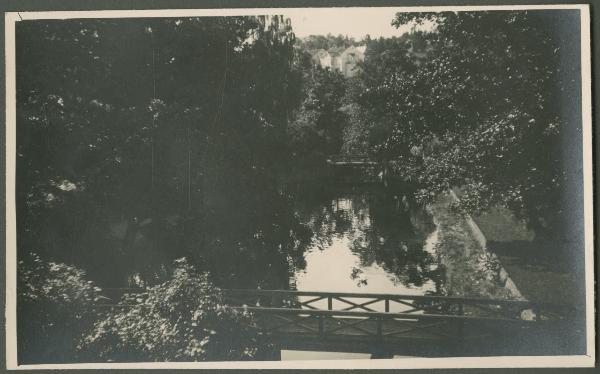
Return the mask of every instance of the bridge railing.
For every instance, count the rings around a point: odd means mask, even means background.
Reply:
[[[524,300],[515,300],[412,295],[392,294],[324,292],[281,290],[230,289],[223,290],[226,302],[234,306],[243,306],[267,308],[287,308],[301,310],[376,313],[400,313],[404,315],[421,315],[470,316],[477,317],[534,321],[567,319],[574,312],[570,306],[551,304],[534,303]]]
[[[225,302],[231,306],[254,313],[262,331],[279,336],[306,337],[327,339],[340,338],[372,338],[378,341],[405,339],[409,341],[443,341],[450,344],[468,342],[480,342],[490,339],[525,337],[539,329],[555,328],[569,325],[574,312],[572,307],[562,305],[533,303],[525,300],[515,300],[388,294],[324,292],[275,290],[227,289],[223,291]]]
[[[413,349],[412,355],[427,354],[434,347],[458,351],[467,346],[473,348],[501,344],[496,342],[520,341],[524,339],[532,339],[534,345],[535,337],[551,332],[562,339],[563,332],[572,329],[573,308],[564,305],[533,303],[525,300],[514,300],[392,294],[297,291],[290,290],[222,289],[223,302],[231,308],[252,313],[251,324],[279,345],[288,349],[329,350],[333,347],[343,347],[344,351],[351,349],[361,349],[367,351],[377,346],[406,353],[406,349]],[[115,297],[98,306],[102,308],[127,308],[132,307],[116,301],[119,293],[139,293],[141,289],[115,289]]]
[[[238,289],[222,289],[225,304],[235,307],[270,308],[310,311],[350,312],[371,313],[384,313],[420,316],[434,315],[475,317],[518,320],[519,321],[566,321],[580,318],[584,311],[581,307],[566,305],[546,303],[535,303],[525,300],[470,298],[447,296],[393,294],[375,293],[329,292],[284,290]],[[106,306],[115,304],[123,293],[137,293],[143,291],[139,289],[122,288],[124,289],[110,289],[115,292],[108,293],[109,299],[105,302]]]

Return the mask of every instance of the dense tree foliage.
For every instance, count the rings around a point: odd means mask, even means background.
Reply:
[[[308,50],[316,50],[321,49],[328,50],[334,48],[346,48],[354,45],[355,46],[360,44],[360,42],[357,42],[354,38],[342,35],[336,35],[329,34],[325,35],[310,35],[304,38],[298,40],[298,47]]]
[[[552,14],[532,12],[450,12],[446,13],[399,13],[393,23],[397,26],[409,23],[435,22],[436,30],[422,35],[425,55],[418,65],[407,51],[416,45],[390,41],[382,48],[376,45],[368,49],[364,77],[367,87],[360,99],[364,109],[368,111],[374,124],[370,131],[371,150],[379,159],[390,162],[396,173],[411,180],[419,186],[420,201],[429,202],[440,192],[456,186],[463,188],[462,208],[471,212],[485,209],[498,204],[509,207],[540,233],[552,233],[560,221],[562,207],[557,206],[565,176],[559,149],[561,128],[574,125],[561,115],[559,97],[573,87],[568,71],[560,71],[560,54],[565,46],[565,39],[552,32]]]
[[[399,37],[369,39],[365,53],[365,61],[363,66],[361,79],[370,86],[375,85],[383,79],[401,71],[408,72],[414,72],[423,62],[432,47],[426,34],[421,31],[415,31],[410,33],[406,33]]]
[[[340,72],[320,68],[312,69],[306,75],[305,86],[305,97],[290,127],[290,137],[296,153],[300,156],[309,157],[313,156],[322,161],[327,155],[339,153],[343,140],[343,132],[348,123],[347,115],[343,110],[343,101],[346,90],[346,80]]]
[[[184,254],[197,263],[216,261],[226,280],[237,265],[232,261],[243,253],[269,259],[258,273],[268,277],[278,269],[287,269],[289,249],[294,251],[292,263],[301,263],[302,229],[287,206],[287,198],[279,194],[276,184],[277,170],[285,170],[287,122],[301,100],[300,73],[294,68],[293,35],[289,21],[279,17],[231,17],[219,18],[161,19],[20,22],[17,28],[17,83],[18,119],[17,202],[20,253],[35,247],[50,259],[80,265],[104,285],[117,286],[136,274],[149,281],[165,272],[164,264]],[[277,216],[282,222],[277,228],[267,223]]]

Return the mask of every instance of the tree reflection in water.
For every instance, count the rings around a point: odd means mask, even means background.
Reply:
[[[423,293],[438,293],[442,285],[442,275],[434,254],[425,250],[425,242],[433,227],[429,217],[420,210],[409,206],[380,186],[351,186],[332,183],[279,185],[271,178],[260,175],[240,180],[239,174],[235,180],[224,181],[205,198],[203,216],[179,217],[175,226],[180,235],[166,235],[160,240],[155,239],[159,232],[147,232],[148,242],[160,243],[163,248],[181,248],[176,251],[159,251],[163,256],[151,257],[147,246],[143,244],[144,253],[131,263],[148,270],[138,273],[148,284],[162,282],[159,272],[170,260],[162,257],[186,256],[194,264],[209,271],[217,285],[224,288],[247,288],[282,289],[295,288],[295,274],[307,268],[306,258],[309,250],[330,251],[334,242],[341,243],[351,252],[356,265],[348,270],[353,281],[360,286],[366,286],[369,281],[368,269],[377,265],[393,284],[422,290]],[[331,266],[341,266],[337,258],[330,258]],[[239,188],[240,184],[246,186],[242,193]]]
[[[434,226],[429,217],[421,210],[411,206],[399,197],[391,195],[382,188],[372,186],[368,188],[345,188],[338,186],[325,190],[321,188],[310,190],[304,188],[304,200],[297,202],[300,215],[313,232],[312,247],[323,251],[332,245],[334,239],[347,238],[350,251],[358,258],[357,266],[353,268],[350,275],[359,286],[368,284],[368,277],[365,273],[365,269],[375,265],[384,270],[395,285],[401,285],[411,288],[419,288],[428,283],[433,283],[435,291],[423,291],[428,294],[437,293],[442,289],[443,269],[439,267],[435,253],[428,251],[425,244],[427,237],[432,233]]]
[[[209,214],[200,227],[202,232],[200,240],[204,248],[199,254],[199,260],[210,270],[218,285],[225,288],[244,288],[285,289],[289,288],[289,279],[295,270],[305,268],[304,253],[313,235],[309,228],[300,222],[299,218],[293,213],[291,197],[266,184],[252,188],[251,193],[238,193],[235,188],[231,191],[218,191],[224,197],[219,204],[215,204],[209,208]]]

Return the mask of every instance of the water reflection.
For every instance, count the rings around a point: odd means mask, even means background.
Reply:
[[[441,275],[437,265],[436,256],[432,249],[437,235],[432,224],[424,214],[402,202],[401,198],[391,196],[380,190],[373,191],[353,191],[334,197],[321,194],[324,201],[320,204],[314,198],[311,210],[305,205],[301,210],[301,217],[311,229],[313,236],[312,242],[305,255],[306,267],[293,275],[297,290],[314,291],[405,294],[412,295],[436,294],[441,282]],[[349,305],[338,301],[334,301],[333,309],[339,309]],[[407,308],[400,305],[394,305],[391,311],[401,311]],[[383,311],[383,305],[373,304],[370,308]],[[315,302],[315,306],[326,308],[326,304],[318,306]],[[309,192],[306,201],[311,201]]]
[[[204,217],[181,218],[179,228],[188,234],[182,236],[185,242],[178,243],[174,238],[168,241],[181,251],[163,251],[164,256],[187,256],[193,262],[210,271],[215,282],[222,288],[294,289],[312,291],[407,294],[411,295],[438,294],[441,287],[442,277],[433,248],[437,236],[429,216],[410,204],[400,195],[394,195],[381,186],[315,185],[300,184],[275,190],[262,185],[258,194],[241,194],[236,198],[209,198]],[[158,275],[168,261],[164,260],[157,261],[150,255],[151,243],[162,243],[149,233],[140,237],[133,249],[140,248],[137,261],[130,261],[140,267],[148,262],[149,275],[138,272],[129,273],[146,281],[156,278],[155,282],[161,281]],[[231,197],[236,195],[220,189],[220,193]],[[379,310],[384,306],[372,305],[372,309]]]

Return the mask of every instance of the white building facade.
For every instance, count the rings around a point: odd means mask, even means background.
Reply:
[[[313,53],[313,62],[322,68],[327,68],[332,70],[341,72],[346,77],[351,77],[356,75],[359,71],[359,63],[364,61],[364,55],[366,46],[351,46],[345,49],[335,48],[327,51],[320,49]]]

